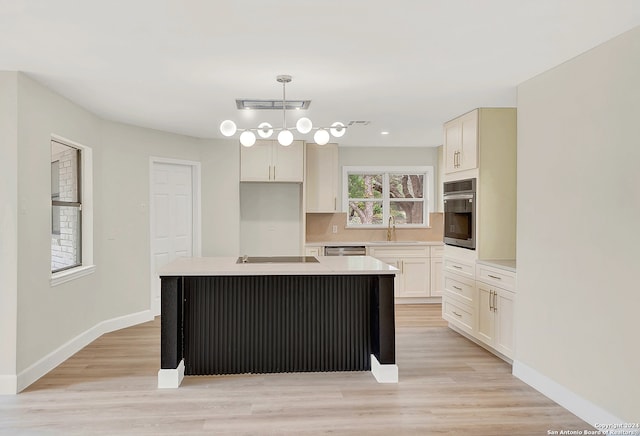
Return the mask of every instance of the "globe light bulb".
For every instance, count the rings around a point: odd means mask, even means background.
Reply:
[[[244,131],[240,136],[240,143],[245,147],[250,147],[254,145],[256,141],[256,137],[254,133],[250,131]]]
[[[228,137],[232,136],[236,133],[237,129],[236,125],[233,121],[229,120],[226,120],[222,122],[220,126],[220,130],[223,135]]]
[[[258,135],[262,138],[268,138],[272,135],[273,131],[272,125],[267,122],[264,122],[258,125]]]
[[[331,134],[335,137],[341,137],[345,134],[346,130],[346,129],[343,123],[339,122],[334,122],[331,127],[330,130]]]
[[[301,134],[305,134],[309,133],[312,129],[312,122],[309,118],[303,117],[298,120],[296,124],[296,128]]]
[[[328,143],[330,139],[329,131],[328,133],[325,129],[320,129],[315,132],[314,137],[315,142],[319,145],[324,145]]]
[[[289,146],[293,141],[293,134],[288,130],[282,130],[278,135],[277,139],[278,139],[279,144],[280,144],[284,146]]]

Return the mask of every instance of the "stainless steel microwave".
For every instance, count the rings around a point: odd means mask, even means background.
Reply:
[[[444,214],[444,244],[475,250],[476,246],[476,231],[475,227],[476,217],[476,178],[446,182],[443,186]]]

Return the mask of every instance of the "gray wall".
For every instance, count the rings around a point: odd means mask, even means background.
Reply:
[[[0,134],[2,182],[0,189],[0,233],[2,241],[0,309],[3,336],[0,345],[0,383],[8,382],[55,350],[103,321],[147,310],[150,304],[149,243],[149,161],[151,156],[198,161],[202,162],[202,255],[236,255],[238,251],[239,228],[238,165],[238,146],[236,141],[204,140],[105,121],[63,98],[21,73],[0,73]],[[50,139],[52,133],[93,148],[94,245],[95,273],[55,287],[50,286]]]
[[[516,369],[520,363],[623,421],[640,422],[640,348],[638,344],[640,296],[637,273],[639,262],[640,235],[638,228],[640,213],[640,150],[637,125],[640,114],[640,28],[637,28],[518,86],[518,281],[516,351]]]
[[[9,72],[0,72],[0,392],[11,392],[16,390],[16,342],[17,320],[17,291],[18,219],[18,170],[17,166],[18,154],[17,129],[17,74]]]

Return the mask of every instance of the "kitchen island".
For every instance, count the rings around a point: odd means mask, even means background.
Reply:
[[[205,258],[181,258],[161,268],[161,368],[158,373],[158,388],[177,388],[185,375],[203,375],[286,372],[370,371],[379,382],[398,382],[398,370],[395,360],[394,281],[397,269],[369,256],[344,257],[244,258],[227,257]]]

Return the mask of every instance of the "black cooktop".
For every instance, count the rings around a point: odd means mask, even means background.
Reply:
[[[311,256],[284,256],[262,257],[258,257],[242,256],[238,258],[236,263],[240,264],[245,263],[253,264],[262,263],[318,263],[318,261],[315,257]]]

